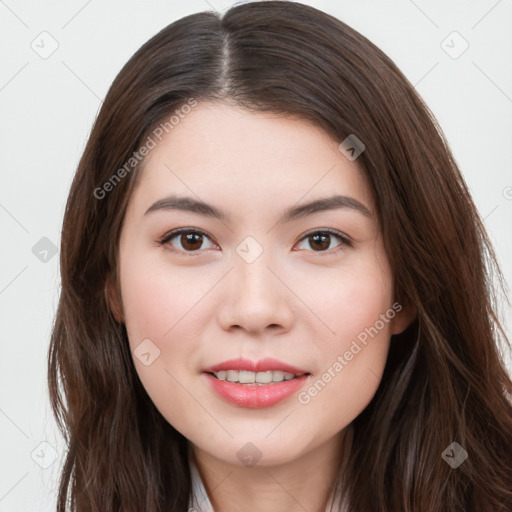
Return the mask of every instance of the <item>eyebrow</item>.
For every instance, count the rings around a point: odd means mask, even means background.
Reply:
[[[372,218],[372,213],[363,203],[352,197],[340,195],[334,195],[329,197],[317,199],[301,205],[292,207],[285,211],[278,221],[279,224],[293,221],[311,214],[326,211],[343,208],[347,208],[360,213],[367,217]],[[229,222],[231,217],[228,214],[214,206],[193,198],[189,197],[174,195],[170,195],[157,201],[150,206],[144,215],[147,215],[152,212],[174,210],[191,212],[200,215]]]

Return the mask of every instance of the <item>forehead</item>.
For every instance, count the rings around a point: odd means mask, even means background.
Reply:
[[[230,204],[241,213],[252,209],[254,214],[259,208],[283,203],[287,204],[336,193],[352,195],[372,208],[372,198],[361,167],[357,161],[350,161],[338,149],[340,142],[311,122],[281,114],[249,111],[240,107],[219,103],[199,103],[163,135],[145,159],[140,177],[131,201],[132,206],[141,209],[168,193],[184,193],[203,198],[216,198],[218,204]]]

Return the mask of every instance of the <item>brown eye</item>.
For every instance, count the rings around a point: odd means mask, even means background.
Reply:
[[[307,241],[314,252],[328,252],[331,248],[335,252],[342,249],[346,246],[351,246],[351,243],[349,239],[339,233],[332,230],[319,230],[307,234],[301,239],[301,243]],[[337,245],[331,247],[331,244],[336,237],[341,242]]]
[[[195,233],[190,233],[186,234],[180,234],[179,240],[182,246],[186,250],[196,250],[201,248],[202,242],[202,235]]]
[[[331,239],[331,235],[327,234],[318,234],[314,235],[311,235],[308,237],[312,248],[320,250],[324,250],[329,249]]]
[[[169,245],[178,252],[186,253],[197,252],[202,248],[205,240],[210,240],[207,234],[199,230],[185,229],[180,229],[172,232],[167,235],[160,241],[161,245]]]

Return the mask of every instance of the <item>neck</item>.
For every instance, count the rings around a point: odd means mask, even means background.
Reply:
[[[340,469],[343,458],[343,442],[347,428],[322,444],[292,460],[279,464],[265,465],[263,460],[252,466],[246,466],[242,464],[231,464],[215,457],[189,442],[196,465],[211,503],[215,511],[236,512],[247,509],[248,503],[252,512],[280,512],[284,510],[291,512],[302,512],[306,511],[324,512],[331,499],[334,486],[340,473]]]

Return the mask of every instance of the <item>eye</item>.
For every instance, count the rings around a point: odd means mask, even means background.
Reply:
[[[314,248],[312,252],[328,252],[329,249],[332,249],[331,244],[333,237],[338,238],[341,243],[334,247],[333,253],[341,250],[345,247],[351,247],[352,245],[350,239],[339,232],[328,228],[324,229],[318,230],[306,234],[301,240],[301,242],[309,242],[310,246]]]
[[[209,236],[201,230],[188,228],[180,228],[169,233],[162,239],[158,242],[163,246],[169,244],[174,248],[171,250],[192,256],[194,252],[198,252],[203,246],[204,239],[210,240]],[[171,241],[176,238],[176,244]]]

